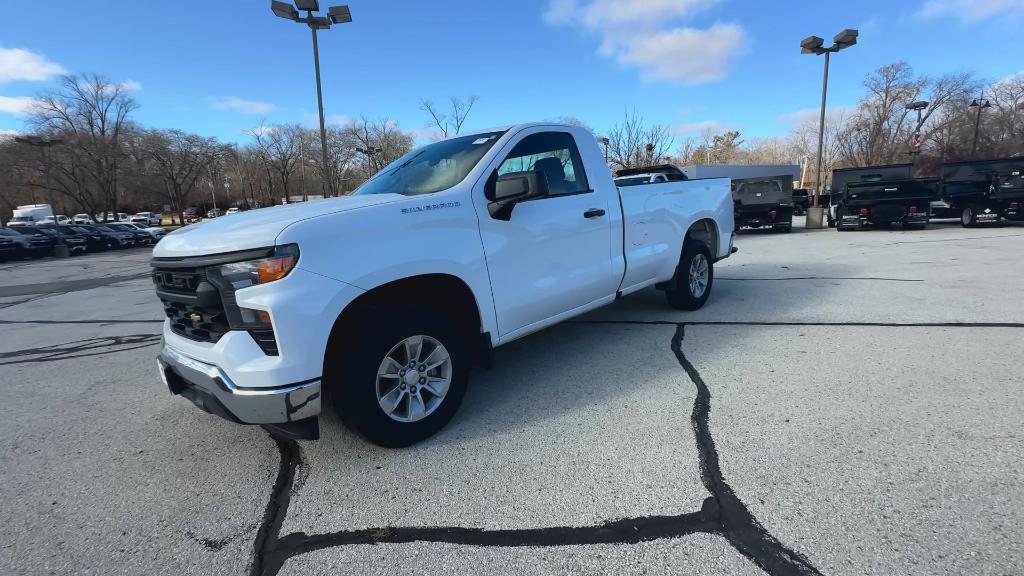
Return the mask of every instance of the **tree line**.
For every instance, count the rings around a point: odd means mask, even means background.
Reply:
[[[413,148],[415,137],[390,120],[361,118],[340,126],[328,126],[326,164],[318,131],[298,124],[259,125],[248,132],[246,143],[237,144],[176,130],[145,128],[131,120],[138,105],[125,87],[97,75],[63,76],[57,88],[40,96],[27,121],[28,128],[53,146],[25,146],[12,139],[0,141],[0,209],[9,214],[16,204],[51,203],[59,214],[161,211],[166,207],[180,216],[187,207],[260,207],[288,201],[349,193],[385,166]],[[826,184],[833,168],[915,162],[919,175],[936,175],[941,161],[1024,155],[1024,74],[988,83],[967,72],[932,77],[918,74],[903,61],[875,70],[863,80],[864,95],[854,107],[830,110],[826,116],[822,173]],[[671,126],[648,122],[633,110],[598,137],[611,170],[664,163],[683,165],[717,163],[758,164],[806,163],[808,180],[813,182],[818,138],[818,114],[799,120],[785,136],[744,139],[740,130],[707,130],[678,142]],[[472,95],[466,100],[451,97],[444,107],[423,99],[419,103],[435,139],[458,135],[478,98]],[[907,105],[921,100],[930,103],[918,114]],[[564,117],[557,120],[590,128],[578,118]]]
[[[37,143],[53,144],[45,146],[27,146],[13,138],[0,140],[0,209],[7,215],[19,204],[49,203],[61,214],[85,213],[95,216],[108,212],[169,211],[179,216],[188,208],[230,207],[254,208],[315,197],[329,197],[349,193],[374,174],[412,149],[415,137],[390,120],[361,118],[340,126],[328,126],[326,164],[319,131],[297,124],[260,125],[247,132],[247,143],[234,144],[180,130],[147,128],[134,122],[132,116],[139,106],[125,87],[98,75],[62,76],[57,88],[40,96],[26,123]],[[425,99],[420,105],[445,134],[457,134],[477,98],[472,96],[466,101],[450,98],[451,113]]]

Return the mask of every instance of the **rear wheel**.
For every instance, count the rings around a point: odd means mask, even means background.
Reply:
[[[702,307],[707,300],[712,287],[713,279],[713,264],[710,250],[704,242],[690,240],[686,242],[680,262],[676,272],[675,288],[667,289],[665,293],[669,305],[680,310],[696,310]]]
[[[450,421],[462,400],[467,386],[469,357],[466,339],[459,329],[442,314],[429,310],[402,307],[390,309],[369,316],[351,337],[340,342],[330,363],[328,385],[333,387],[335,409],[344,423],[374,444],[389,447],[404,447],[423,440],[436,433]]]
[[[961,221],[962,227],[973,227],[977,225],[976,214],[972,205],[964,208],[961,214]]]

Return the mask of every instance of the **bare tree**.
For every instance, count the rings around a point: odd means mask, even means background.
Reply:
[[[99,75],[69,75],[61,77],[58,89],[40,95],[29,122],[39,131],[61,134],[69,142],[65,149],[70,149],[75,157],[73,172],[76,181],[75,185],[94,189],[92,196],[97,198],[104,209],[118,211],[117,181],[119,162],[124,155],[120,140],[126,128],[129,116],[138,106],[122,84],[114,83]]]
[[[463,101],[454,96],[449,97],[449,111],[443,111],[430,100],[424,99],[419,100],[419,109],[427,113],[431,119],[427,126],[431,128],[435,127],[440,131],[444,138],[459,134],[464,123],[474,105],[478,100],[478,96],[472,95]]]
[[[164,182],[163,195],[179,217],[184,223],[183,213],[198,182],[224,153],[224,149],[213,138],[206,138],[176,130],[151,130],[146,132],[143,145],[145,153]]]
[[[292,176],[299,167],[300,157],[300,140],[304,129],[298,124],[288,124],[276,125],[268,127],[262,124],[249,132],[260,150],[267,171],[273,173],[281,185],[283,196],[288,199],[290,192],[289,186]]]
[[[643,118],[634,110],[625,112],[623,121],[612,127],[608,134],[608,154],[609,164],[621,168],[631,168],[656,164],[666,159],[674,141],[669,128],[664,125],[646,125]]]

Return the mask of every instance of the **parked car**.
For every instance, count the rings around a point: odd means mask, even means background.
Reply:
[[[153,244],[155,241],[152,235],[129,223],[112,223],[104,225],[116,231],[127,232],[133,236],[135,245],[138,246]]]
[[[38,222],[39,225],[55,224],[62,225],[68,225],[72,223],[72,219],[64,215],[58,215],[54,216],[47,216]]]
[[[162,225],[162,214],[151,212],[139,212],[131,217],[129,221],[133,223],[143,223],[147,225],[151,225],[158,226]],[[144,223],[139,221],[144,218]]]
[[[403,447],[439,431],[456,411],[466,389],[470,365],[487,362],[489,350],[652,285],[664,291],[669,306],[689,311],[702,307],[711,292],[714,263],[734,252],[733,205],[728,177],[616,188],[594,136],[584,128],[543,122],[458,136],[422,147],[398,159],[349,196],[246,213],[185,228],[167,236],[154,248],[153,279],[167,316],[159,360],[161,377],[171,392],[231,421],[269,426],[300,438],[318,438],[321,390],[329,387],[341,420],[376,444]]]
[[[182,214],[184,220],[183,224],[188,224],[196,222],[200,219],[200,215],[199,211],[195,208],[189,208],[184,210]]]
[[[56,242],[58,237],[56,232],[50,229],[38,228],[33,226],[17,227],[16,232],[26,236],[29,240],[29,246],[27,255],[33,258],[39,258],[49,255],[53,255]]]
[[[115,245],[111,247],[130,247],[135,246],[137,242],[135,234],[125,230],[118,230],[107,224],[98,224],[92,227],[114,240]]]
[[[92,217],[87,214],[76,214],[72,219],[72,224],[93,224],[95,223]]]
[[[214,218],[219,217],[224,215],[224,211],[219,208],[215,208],[207,211],[206,216],[208,218]]]
[[[15,259],[20,259],[30,254],[31,250],[31,243],[30,236],[23,234],[12,228],[4,227],[0,229],[0,261]]]
[[[104,223],[109,222],[128,222],[130,219],[128,214],[119,212],[115,214],[116,213],[111,212],[107,212],[101,216]]]
[[[225,215],[232,215],[237,214],[241,211],[240,208],[236,207],[231,207],[226,211]]]
[[[152,226],[147,226],[131,223],[122,225],[135,228],[144,232],[151,236],[154,240],[154,242],[164,237],[167,233],[166,229],[162,227]]]
[[[56,244],[66,244],[70,254],[85,253],[88,248],[87,238],[82,233],[67,225],[41,225],[36,226],[37,229],[51,230],[57,233]]]

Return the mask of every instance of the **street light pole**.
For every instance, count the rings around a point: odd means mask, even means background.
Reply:
[[[324,180],[328,195],[332,195],[334,191],[334,185],[328,160],[327,142],[320,73],[317,31],[321,29],[329,29],[332,24],[350,23],[352,21],[350,9],[347,5],[333,6],[328,9],[328,16],[317,16],[312,13],[320,10],[318,0],[295,0],[294,6],[286,2],[272,0],[271,7],[275,15],[299,23],[307,24],[311,28],[317,94]],[[299,18],[298,10],[306,11],[306,17]]]
[[[976,156],[977,144],[979,134],[981,113],[983,109],[991,107],[990,101],[984,98],[984,94],[982,91],[980,98],[972,100],[969,107],[977,107],[976,124],[974,130],[972,142],[972,151],[971,155],[973,159]]]
[[[832,46],[825,48],[823,39],[815,36],[808,37],[801,42],[801,54],[825,55],[820,115],[819,120],[819,135],[817,151],[817,158],[816,183],[813,206],[808,208],[806,223],[806,228],[823,228],[824,210],[820,201],[823,184],[822,170],[823,156],[824,124],[825,120],[830,54],[857,44],[858,31],[853,29],[847,29],[834,36],[834,42]]]
[[[50,202],[51,210],[51,215],[57,215],[53,210],[53,194],[51,180],[49,163],[46,150],[51,146],[62,144],[63,140],[58,138],[48,139],[38,136],[33,135],[31,136],[18,136],[14,138],[15,142],[35,147],[39,149],[40,153],[40,157],[47,195]]]
[[[323,167],[324,177],[328,192],[328,197],[332,191],[332,180],[330,176],[330,168],[328,161],[327,143],[324,112],[323,107],[317,37],[317,27],[311,24],[315,71],[318,104]],[[310,18],[312,13],[307,13]]]

